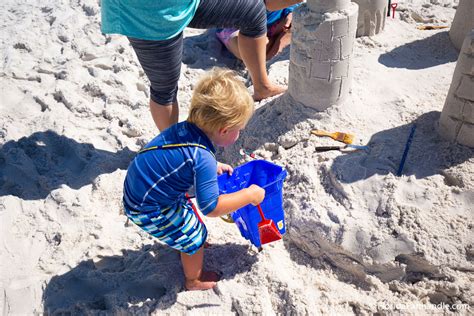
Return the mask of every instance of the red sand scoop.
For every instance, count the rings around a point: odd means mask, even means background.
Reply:
[[[395,19],[396,9],[398,5],[398,3],[391,3],[392,13],[393,13],[392,18]]]
[[[259,211],[262,221],[258,223],[258,228],[260,239],[261,245],[269,243],[278,240],[280,240],[282,237],[273,220],[265,218],[261,207],[258,203],[257,207]]]

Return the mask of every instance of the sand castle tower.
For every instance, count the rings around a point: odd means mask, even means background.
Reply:
[[[450,140],[455,141],[467,146],[474,147],[474,29],[465,39],[457,62],[451,85],[439,122],[439,133],[444,137]]]
[[[457,49],[460,50],[464,40],[467,35],[474,27],[474,0],[460,0],[457,8],[456,12],[449,34],[452,42]]]
[[[322,111],[332,105],[337,105],[342,103],[348,94],[351,86],[352,60],[352,55],[357,26],[358,6],[349,0],[307,0],[306,4],[304,4],[294,12],[292,27],[292,43],[290,53],[289,80],[289,93],[294,100],[307,106]]]
[[[364,36],[373,36],[382,32],[385,27],[385,24],[387,12],[387,0],[351,0],[359,5],[359,9],[358,20],[357,33],[357,37]]]

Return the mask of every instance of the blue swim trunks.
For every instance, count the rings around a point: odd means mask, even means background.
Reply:
[[[194,212],[192,208],[191,202],[185,201],[173,207],[162,208],[153,212],[145,213],[132,210],[124,204],[125,212],[127,216],[132,222],[151,235],[155,237],[169,246],[181,252],[191,255],[197,252],[203,245],[207,237],[207,231],[206,227]]]

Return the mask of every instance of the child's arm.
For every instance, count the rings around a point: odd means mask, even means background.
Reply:
[[[274,11],[281,10],[290,6],[303,2],[303,0],[265,0],[266,7],[268,11]]]
[[[256,205],[262,202],[265,196],[265,190],[257,185],[252,185],[249,187],[233,193],[227,194],[223,194],[219,196],[217,204],[214,210],[206,215],[209,217],[217,217],[225,215],[230,213],[236,210],[249,204]]]

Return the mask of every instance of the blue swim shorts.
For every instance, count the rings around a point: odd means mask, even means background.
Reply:
[[[181,252],[191,255],[197,252],[203,245],[207,237],[207,231],[206,226],[202,223],[193,210],[190,202],[187,201],[174,207],[160,208],[157,211],[145,213],[130,209],[124,204],[125,213],[132,222],[151,235],[155,237],[169,246]]]

